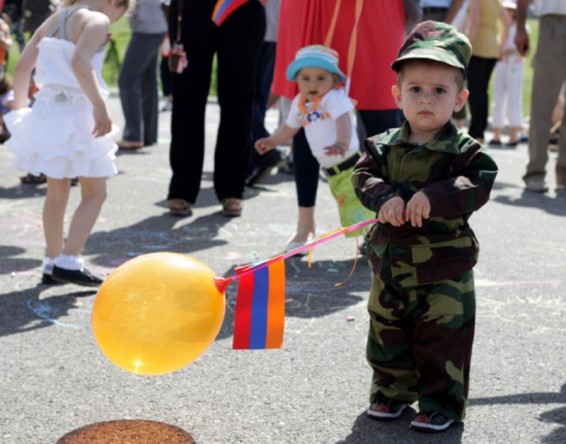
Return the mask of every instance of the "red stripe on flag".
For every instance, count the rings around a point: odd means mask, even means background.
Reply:
[[[233,342],[233,349],[249,349],[251,327],[252,305],[254,281],[254,274],[251,273],[238,279],[238,287],[235,311],[234,331]],[[250,267],[247,266],[236,269],[236,273],[238,274]]]

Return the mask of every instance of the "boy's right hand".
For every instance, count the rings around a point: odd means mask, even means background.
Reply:
[[[274,148],[275,146],[272,142],[270,137],[259,139],[255,142],[254,146],[257,152],[263,155],[264,154]]]
[[[384,223],[389,223],[394,226],[399,227],[405,223],[405,205],[404,201],[401,197],[397,196],[386,201],[381,207],[378,213],[379,222]]]

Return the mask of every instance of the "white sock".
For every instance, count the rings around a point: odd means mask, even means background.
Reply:
[[[47,256],[46,255],[43,259],[42,266],[43,273],[47,275],[52,275],[55,259]]]
[[[60,255],[55,259],[54,263],[57,267],[62,268],[68,270],[82,270],[84,266],[84,261],[77,256],[67,255]]]

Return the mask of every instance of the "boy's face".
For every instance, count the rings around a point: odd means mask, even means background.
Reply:
[[[323,69],[314,67],[310,68],[307,67],[300,70],[297,76],[297,80],[299,92],[309,101],[312,101],[323,96],[333,88],[338,82],[335,74]]]
[[[398,105],[403,112],[411,128],[411,142],[422,144],[433,138],[446,123],[451,119],[453,112],[458,111],[463,107],[469,94],[468,90],[459,88],[456,78],[457,73],[455,68],[439,63],[408,63],[402,69],[401,84],[392,86],[392,94]]]

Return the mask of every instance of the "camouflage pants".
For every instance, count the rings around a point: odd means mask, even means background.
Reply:
[[[378,392],[392,399],[410,403],[418,400],[420,410],[436,410],[455,420],[464,419],[468,393],[470,365],[475,321],[475,298],[473,272],[469,271],[453,279],[404,289],[392,282],[389,264],[385,263],[381,276],[373,276],[368,305],[370,324],[367,346],[367,359],[373,370],[370,399],[373,403]]]

